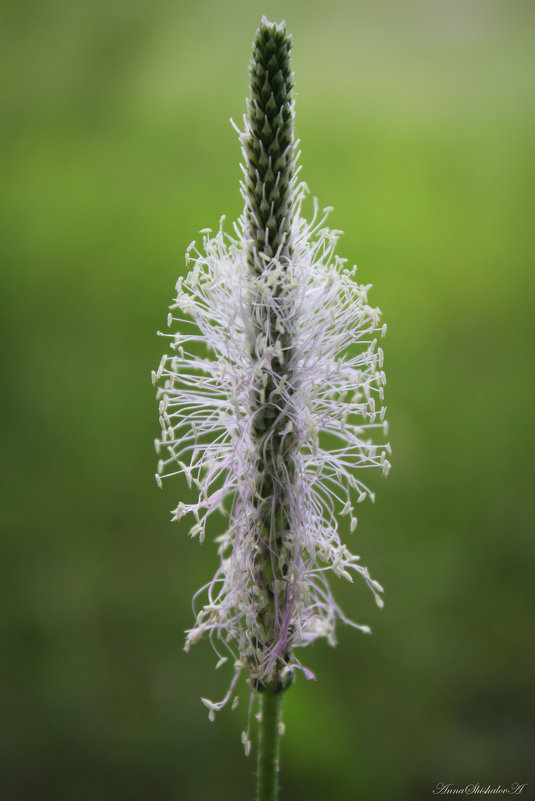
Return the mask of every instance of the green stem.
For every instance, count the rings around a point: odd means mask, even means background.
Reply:
[[[257,781],[257,796],[256,801],[276,801],[278,793],[278,782],[280,743],[280,733],[279,726],[281,719],[283,692],[277,682],[278,687],[271,685],[262,689],[260,693],[260,720],[258,728]]]

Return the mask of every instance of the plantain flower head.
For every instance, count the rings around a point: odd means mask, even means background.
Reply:
[[[213,578],[195,595],[195,620],[186,637],[186,649],[204,637],[209,638],[222,665],[229,658],[235,670],[229,691],[219,704],[203,699],[212,716],[231,696],[239,674],[245,670],[251,688],[287,687],[296,668],[313,677],[297,656],[297,650],[324,636],[334,646],[337,618],[368,633],[369,628],[348,620],[332,596],[329,573],[351,581],[356,573],[366,582],[381,607],[381,587],[340,539],[339,518],[347,515],[351,532],[357,525],[356,504],[374,496],[364,479],[364,471],[376,467],[386,475],[390,467],[383,395],[383,352],[377,341],[386,333],[378,309],[367,302],[370,287],[356,284],[355,274],[335,252],[340,233],[326,226],[327,208],[321,212],[316,201],[310,222],[301,213],[307,186],[297,180],[290,56],[291,39],[283,24],[274,24],[263,18],[255,38],[250,69],[251,88],[241,133],[244,211],[231,236],[223,230],[223,217],[218,231],[202,230],[202,246],[192,242],[186,253],[187,277],[177,279],[176,296],[168,316],[168,350],[152,377],[158,388],[161,437],[155,444],[160,455],[156,481],[181,473],[198,493],[195,503],[178,502],[172,519],[191,518],[190,534],[203,542],[209,517],[217,516],[220,564]]]

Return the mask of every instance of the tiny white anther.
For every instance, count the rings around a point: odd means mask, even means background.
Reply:
[[[378,363],[381,368],[383,366],[384,358],[384,354],[383,349],[379,347],[377,352],[378,358]]]
[[[156,373],[156,380],[159,380],[162,374],[168,357],[167,354],[164,354],[161,359],[158,369]]]
[[[192,526],[189,532],[189,535],[193,538],[202,532],[203,528],[201,524],[197,523],[196,524]]]
[[[186,513],[186,509],[184,503],[180,501],[178,505],[174,511],[174,517],[173,519],[177,521],[181,519]]]
[[[244,747],[244,751],[246,756],[249,756],[251,749],[251,742],[249,739],[246,731],[243,731],[241,737],[241,741]]]

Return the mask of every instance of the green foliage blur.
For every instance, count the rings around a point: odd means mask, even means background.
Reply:
[[[339,253],[359,265],[359,281],[375,284],[369,299],[381,307],[389,330],[384,344],[393,469],[387,481],[375,477],[376,505],[364,507],[350,543],[386,590],[384,610],[378,610],[365,586],[337,583],[336,593],[348,615],[373,626],[372,638],[340,626],[338,648],[317,643],[304,657],[319,681],[299,679],[286,698],[281,801],[426,801],[439,781],[460,785],[529,782],[534,789],[533,470],[534,122],[534,6],[517,0],[334,0],[327,2],[131,0],[8,0],[2,6],[0,27],[2,132],[0,196],[2,379],[2,641],[0,797],[3,801],[245,801],[252,798],[254,761],[244,758],[239,736],[247,717],[247,690],[235,712],[228,707],[210,724],[199,697],[221,698],[229,679],[204,642],[184,655],[183,632],[191,623],[191,595],[211,577],[217,558],[213,545],[189,541],[185,525],[169,523],[169,511],[188,491],[180,478],[156,489],[153,441],[159,430],[150,370],[158,365],[164,342],[154,332],[163,327],[188,242],[226,213],[228,228],[241,212],[239,145],[228,118],[242,123],[251,42],[261,14],[286,21],[294,37],[297,131],[302,143],[302,176],[322,204],[335,206],[330,223],[346,232]]]

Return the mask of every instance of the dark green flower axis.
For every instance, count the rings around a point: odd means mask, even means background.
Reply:
[[[292,179],[295,167],[294,162],[295,144],[294,140],[292,95],[293,77],[290,67],[291,38],[283,24],[270,23],[264,18],[256,34],[250,68],[250,97],[248,103],[249,134],[243,142],[247,161],[245,185],[246,216],[248,225],[247,237],[254,243],[250,253],[250,266],[259,275],[265,267],[264,260],[258,256],[261,251],[270,259],[278,252],[282,259],[290,255],[288,240],[292,215],[291,202]]]
[[[293,392],[290,365],[292,354],[292,325],[288,318],[289,295],[285,287],[291,279],[291,230],[293,211],[292,198],[295,181],[295,150],[292,93],[293,78],[290,66],[291,38],[283,24],[270,23],[264,17],[255,38],[250,69],[250,96],[247,106],[247,128],[242,140],[245,163],[245,177],[242,187],[245,202],[244,227],[249,267],[258,287],[251,295],[253,325],[251,333],[251,354],[254,365],[262,364],[263,346],[273,347],[275,354],[269,368],[264,365],[257,374],[252,398],[253,428],[257,455],[257,499],[261,530],[257,577],[259,616],[263,626],[262,647],[281,639],[280,612],[277,620],[276,607],[283,610],[289,603],[289,589],[285,581],[293,535],[287,493],[294,476],[295,433],[288,433],[289,419],[281,391],[284,385],[286,402]],[[291,677],[283,671],[291,646],[288,642],[288,648],[282,648],[271,672],[270,690],[277,692],[285,688]],[[261,298],[269,285],[270,304]],[[282,641],[291,639],[291,631],[282,631]],[[260,690],[265,686],[265,679],[255,682]],[[260,652],[251,662],[253,674]],[[264,345],[258,343],[263,334],[266,338]]]

